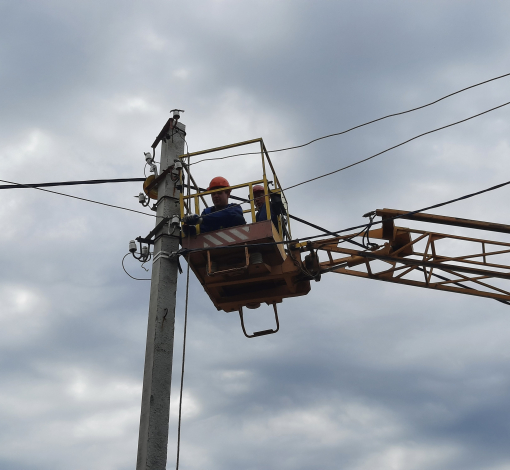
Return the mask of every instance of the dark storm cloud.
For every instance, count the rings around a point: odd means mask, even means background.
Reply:
[[[270,149],[296,144],[388,114],[423,104],[465,86],[508,72],[507,6],[505,2],[355,2],[250,2],[206,1],[190,4],[163,1],[82,3],[49,1],[1,3],[0,81],[1,85],[0,174],[24,182],[142,175],[143,156],[174,106],[183,107],[191,151],[261,136]],[[196,280],[192,279],[183,427],[182,468],[387,469],[501,469],[508,465],[508,367],[507,307],[492,301],[327,275],[306,298],[290,299],[279,306],[281,330],[276,336],[245,340],[235,313],[216,312]],[[135,462],[149,283],[129,280],[119,265],[129,239],[149,233],[153,219],[30,190],[1,191],[0,359],[2,367],[0,463],[5,469],[132,468]],[[353,169],[287,192],[291,213],[336,230],[362,221],[361,214],[380,206],[414,209],[501,182],[508,169],[508,110],[502,110],[430,136]],[[273,158],[283,185],[289,185],[359,160],[420,133],[508,101],[506,78],[413,114],[392,119]],[[504,190],[447,208],[441,213],[507,222],[501,203],[508,192]],[[136,209],[137,184],[66,189],[62,191]],[[185,284],[180,276],[172,398],[177,397]],[[274,317],[265,309],[246,313],[249,330],[273,327]],[[172,400],[168,467],[174,465],[176,401]],[[125,266],[134,277],[148,276],[132,259]],[[233,159],[223,169],[244,168],[247,160]],[[196,174],[206,181],[209,167],[196,166]],[[294,226],[296,234],[310,234],[310,228]]]

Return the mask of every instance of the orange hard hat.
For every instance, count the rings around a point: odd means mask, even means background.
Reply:
[[[226,178],[219,176],[217,176],[212,179],[207,190],[210,190],[223,187],[229,187],[230,185]]]
[[[265,192],[264,187],[261,185],[257,185],[253,186],[253,192],[254,194],[258,192]]]

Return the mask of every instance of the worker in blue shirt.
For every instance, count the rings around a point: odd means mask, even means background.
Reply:
[[[212,201],[214,206],[206,208],[200,216],[193,214],[184,217],[185,230],[190,234],[195,234],[195,225],[200,225],[200,232],[203,233],[212,231],[246,224],[243,214],[242,208],[236,204],[229,204],[228,200],[231,190],[224,190],[215,192],[211,194]],[[219,176],[212,179],[207,190],[230,187],[229,182],[224,178]]]

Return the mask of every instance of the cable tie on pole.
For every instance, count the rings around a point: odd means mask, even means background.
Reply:
[[[180,249],[180,250],[173,252],[170,253],[166,251],[160,251],[156,254],[154,255],[153,260],[153,264],[161,258],[172,259],[177,259],[184,254],[190,250],[182,249]]]
[[[173,254],[165,251],[159,251],[153,258],[153,264],[161,258],[164,258],[171,259],[174,257]]]

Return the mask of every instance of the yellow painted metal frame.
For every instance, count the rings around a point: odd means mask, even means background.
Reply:
[[[265,197],[267,220],[271,220],[270,195],[280,193],[282,197],[282,202],[287,206],[286,198],[273,166],[262,138],[251,140],[213,148],[186,154],[179,156],[182,161],[191,157],[224,150],[252,144],[259,142],[262,167],[262,179],[248,182],[237,185],[200,192],[198,186],[193,179],[194,187],[189,195],[184,195],[184,185],[180,197],[180,203],[181,219],[188,213],[200,214],[200,203],[199,199],[202,199],[207,208],[204,196],[220,191],[238,189],[244,187],[249,187],[250,209],[244,210],[243,213],[250,213],[252,218],[252,223],[256,221],[256,214],[254,201],[253,186],[259,184],[263,184]],[[272,174],[274,187],[272,191],[269,187],[266,170],[266,160]],[[283,230],[281,217],[279,217],[278,227],[276,227],[283,240]],[[289,238],[291,238],[291,230],[289,217],[287,217],[286,226]],[[196,227],[196,234],[200,233],[200,228],[198,224]],[[191,201],[194,201],[194,210],[191,209]],[[183,185],[183,177],[181,172],[181,185]],[[184,232],[181,236],[185,237]]]

